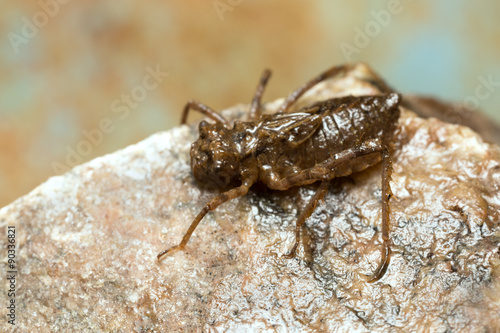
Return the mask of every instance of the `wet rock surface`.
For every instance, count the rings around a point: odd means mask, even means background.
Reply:
[[[380,257],[381,185],[381,164],[349,177],[332,181],[326,197],[305,224],[296,258],[286,260],[283,256],[293,244],[295,220],[315,190],[315,185],[279,192],[256,185],[247,195],[224,204],[206,216],[193,235],[185,250],[174,252],[158,264],[156,256],[160,251],[179,242],[194,216],[217,193],[201,189],[193,179],[189,164],[189,146],[197,137],[196,126],[181,126],[167,132],[156,134],[139,143],[75,168],[65,175],[52,178],[29,194],[0,210],[0,227],[16,227],[16,327],[1,323],[9,331],[99,331],[238,332],[253,331],[286,332],[383,332],[497,332],[500,327],[500,147],[483,142],[481,137],[466,127],[444,123],[434,118],[422,119],[403,109],[391,154],[394,164],[391,226],[392,260],[384,277],[376,283],[367,283],[363,277],[376,269]],[[305,96],[303,103],[336,95],[376,93],[376,88],[359,79],[370,73],[361,65],[357,72],[344,79],[322,84]],[[3,277],[7,276],[7,235],[0,238]],[[6,321],[8,299],[6,289],[0,295],[0,316]],[[239,118],[249,108],[238,106],[224,114]],[[272,112],[280,102],[267,103],[267,111]]]

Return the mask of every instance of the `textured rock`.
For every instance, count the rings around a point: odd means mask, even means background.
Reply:
[[[415,95],[405,95],[405,105],[420,116],[426,118],[431,117],[435,117],[444,121],[467,126],[480,134],[486,141],[498,144],[500,144],[500,126],[494,121],[476,109],[471,109],[462,104],[457,104],[447,103],[435,98]]]
[[[206,332],[215,331],[329,332],[406,331],[461,332],[500,331],[500,147],[483,142],[481,137],[466,127],[444,123],[434,118],[422,119],[403,109],[392,154],[394,163],[393,190],[398,200],[392,200],[391,237],[394,253],[386,275],[379,282],[367,283],[360,275],[372,272],[379,260],[379,227],[381,218],[380,164],[352,177],[332,181],[329,193],[306,223],[296,259],[286,259],[281,256],[293,245],[295,219],[315,190],[315,185],[282,192],[255,187],[244,197],[226,203],[205,217],[184,251],[175,252],[160,263],[155,259],[158,252],[179,242],[194,216],[215,193],[202,190],[194,181],[189,166],[189,146],[197,137],[196,126],[181,126],[167,132],[156,134],[137,144],[77,167],[65,175],[52,178],[29,194],[0,210],[0,227],[15,226],[17,247],[16,326],[19,331],[130,331]],[[376,89],[359,78],[371,75],[366,67],[362,66],[348,78],[322,84],[304,98],[304,102],[338,95],[376,93]],[[6,318],[7,292],[0,292],[0,316]],[[2,262],[6,263],[7,234],[0,238]],[[247,106],[237,106],[225,115],[242,116]],[[1,265],[2,278],[7,275],[8,265]],[[278,105],[278,101],[267,105],[268,113]],[[15,329],[6,323],[9,332]]]

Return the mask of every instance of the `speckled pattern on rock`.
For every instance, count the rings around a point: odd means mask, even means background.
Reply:
[[[0,225],[4,232],[7,226],[16,226],[17,258],[16,328],[21,332],[81,331],[86,332],[370,332],[499,332],[500,325],[500,147],[483,142],[479,135],[465,127],[417,117],[410,111],[403,109],[392,153],[394,163],[392,212],[391,223],[392,259],[386,275],[378,282],[367,284],[361,275],[371,273],[379,261],[381,206],[381,164],[353,176],[332,181],[328,194],[304,226],[302,240],[295,260],[281,257],[293,243],[295,219],[315,190],[315,185],[279,192],[256,186],[246,196],[224,204],[204,218],[185,250],[172,253],[159,264],[156,259],[158,252],[179,242],[194,216],[215,193],[202,190],[193,179],[189,165],[189,149],[197,134],[196,126],[181,126],[167,132],[156,134],[137,144],[77,167],[65,175],[52,178],[30,193],[0,210]],[[375,88],[357,78],[368,70],[362,65],[355,74],[343,79],[322,84],[305,96],[303,103],[338,95],[376,93]],[[15,331],[6,321],[8,298],[4,281],[0,295],[2,330]],[[7,274],[7,236],[5,231],[0,241],[3,280]],[[237,106],[224,115],[242,116],[247,106]],[[278,102],[266,104],[267,112],[273,112]]]

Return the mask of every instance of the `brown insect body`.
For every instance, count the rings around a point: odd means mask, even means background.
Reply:
[[[190,101],[185,107],[182,123],[186,120],[188,109],[193,108],[214,119],[215,123],[201,122],[199,126],[200,137],[191,147],[191,166],[194,176],[200,184],[229,190],[219,195],[206,205],[192,223],[180,244],[160,253],[158,258],[175,249],[183,248],[198,224],[207,212],[227,201],[246,194],[249,188],[258,181],[275,190],[281,190],[322,181],[316,193],[298,219],[296,229],[296,242],[287,257],[293,256],[298,245],[301,226],[313,211],[318,201],[325,195],[328,188],[328,181],[336,177],[347,176],[383,161],[382,188],[382,227],[383,249],[381,262],[370,280],[376,281],[383,276],[389,262],[390,252],[388,229],[390,189],[389,184],[391,165],[387,144],[392,137],[400,113],[399,108],[401,96],[393,92],[377,96],[343,97],[319,102],[295,112],[287,113],[287,109],[306,91],[320,81],[349,69],[349,65],[332,68],[316,77],[292,93],[285,101],[277,114],[261,115],[260,99],[270,74],[269,70],[264,72],[254,98],[250,112],[251,121],[243,122],[237,120],[231,128],[228,121],[208,107],[198,102]]]
[[[250,174],[271,189],[280,190],[289,189],[280,180],[301,171],[309,169],[344,151],[349,148],[353,148],[370,139],[379,139],[385,145],[392,137],[396,122],[399,117],[399,108],[400,96],[394,93],[378,96],[345,97],[332,99],[320,102],[294,113],[281,113],[261,116],[259,120],[247,122],[236,121],[232,129],[228,129],[220,123],[201,122],[199,128],[200,137],[191,147],[191,166],[195,177],[201,184],[210,185],[220,188],[226,188],[239,183]],[[328,180],[361,171],[380,162],[381,158],[380,154],[372,154],[347,161],[321,179],[307,179],[293,186],[305,185],[320,180]]]

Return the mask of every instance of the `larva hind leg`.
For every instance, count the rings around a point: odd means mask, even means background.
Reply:
[[[296,224],[296,229],[295,231],[296,235],[294,244],[289,252],[284,256],[287,258],[293,258],[295,254],[297,248],[300,241],[300,234],[302,226],[307,218],[312,214],[316,207],[318,202],[327,194],[329,182],[324,180],[320,185],[316,191],[314,195],[308,203],[303,212],[300,214]]]
[[[385,273],[390,262],[390,257],[391,253],[389,235],[389,222],[390,210],[389,201],[392,194],[389,182],[392,171],[392,164],[388,150],[379,139],[373,139],[366,142],[353,148],[347,149],[339,153],[334,155],[329,159],[309,169],[305,170],[284,178],[273,184],[272,188],[285,190],[291,187],[309,184],[315,181],[326,181],[331,179],[335,168],[345,162],[350,161],[358,157],[378,152],[381,154],[383,167],[382,174],[382,221],[381,230],[383,243],[382,244],[381,259],[378,266],[375,270],[374,273],[367,277],[368,282],[374,282],[382,278]],[[312,212],[303,218],[305,220]],[[321,191],[316,193],[320,195]],[[302,224],[304,221],[298,221]]]
[[[306,92],[317,84],[325,80],[335,76],[341,73],[344,73],[352,70],[352,65],[348,64],[343,64],[345,65],[335,66],[318,75],[311,79],[303,85],[295,90],[287,96],[285,100],[278,110],[278,113],[282,113],[287,112],[290,107]]]

